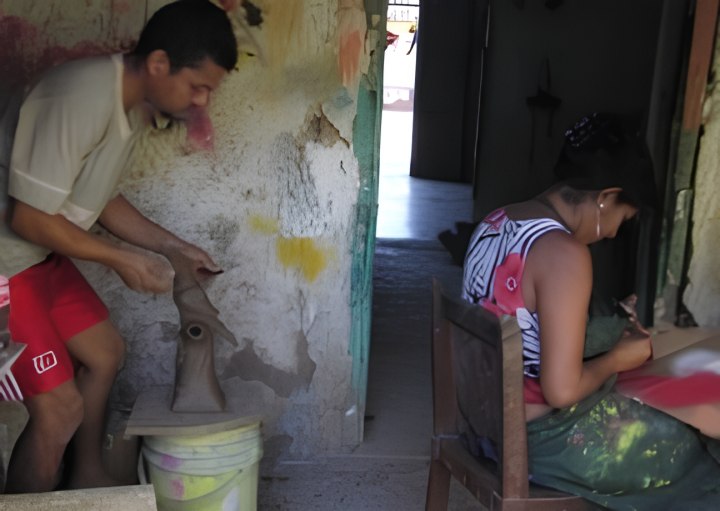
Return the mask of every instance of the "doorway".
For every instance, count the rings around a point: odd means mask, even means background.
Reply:
[[[413,113],[417,46],[419,41],[413,42],[417,28],[420,1],[410,2],[390,2],[388,16],[388,44],[385,55],[384,104],[382,116],[377,228],[373,275],[373,302],[364,441],[355,451],[355,455],[401,459],[429,459],[432,427],[431,365],[430,352],[431,278],[438,275],[447,282],[459,282],[461,270],[438,240],[438,233],[452,227],[456,221],[468,221],[472,214],[472,193],[470,184],[411,177],[411,155],[413,139]]]

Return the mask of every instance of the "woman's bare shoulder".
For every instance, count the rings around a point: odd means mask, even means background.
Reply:
[[[584,271],[591,267],[591,261],[589,248],[576,240],[567,232],[559,229],[548,232],[535,241],[528,255],[527,264],[542,268],[547,271],[556,269],[565,273],[575,270]]]
[[[525,261],[522,280],[523,296],[527,309],[536,312],[541,294],[547,298],[548,293],[553,296],[559,294],[566,296],[569,290],[576,290],[582,293],[591,286],[592,276],[592,266],[588,247],[577,241],[568,233],[563,230],[553,230],[541,236],[532,246]]]

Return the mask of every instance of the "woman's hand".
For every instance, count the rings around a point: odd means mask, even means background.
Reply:
[[[630,324],[627,330],[631,333],[639,333],[648,336],[651,334],[649,332],[639,321],[636,308],[638,298],[636,294],[632,294],[619,302],[618,305],[627,313]]]
[[[649,359],[652,355],[652,349],[651,338],[647,331],[633,330],[626,330],[625,334],[609,353],[613,360],[616,367],[617,372],[627,371],[637,368]]]

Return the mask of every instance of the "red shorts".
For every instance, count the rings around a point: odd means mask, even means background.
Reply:
[[[106,307],[74,265],[68,258],[53,254],[44,261],[25,270],[9,279],[10,303],[9,328],[13,340],[28,345],[12,367],[12,372],[25,399],[49,391],[74,377],[74,364],[64,344],[74,336],[107,319],[109,315]]]

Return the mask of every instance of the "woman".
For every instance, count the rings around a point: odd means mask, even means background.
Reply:
[[[494,211],[474,230],[464,263],[463,298],[500,314],[515,314],[523,334],[526,412],[528,423],[529,467],[533,482],[574,493],[612,509],[720,509],[720,466],[710,451],[718,452],[718,445],[679,420],[613,391],[616,374],[637,368],[651,356],[650,336],[637,322],[608,318],[589,324],[587,319],[592,287],[592,266],[588,244],[615,236],[621,225],[654,199],[652,175],[644,145],[613,118],[596,114],[581,121],[566,133],[566,144],[556,170],[562,181],[535,198]]]

